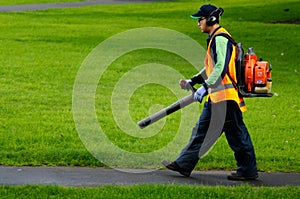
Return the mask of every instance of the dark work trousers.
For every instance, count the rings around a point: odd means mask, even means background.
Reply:
[[[237,173],[244,176],[252,176],[257,173],[256,160],[254,149],[250,136],[246,127],[243,121],[242,114],[236,102],[232,101],[224,101],[219,103],[205,102],[202,112],[198,121],[196,125],[193,129],[191,137],[189,142],[186,146],[181,152],[175,161],[180,168],[185,171],[190,172],[194,169],[199,159],[199,153],[203,143],[206,136],[215,136],[219,137],[223,131],[224,132],[229,145],[234,152],[234,154],[237,164]]]

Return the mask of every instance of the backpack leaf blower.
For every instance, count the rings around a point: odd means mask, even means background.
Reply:
[[[236,43],[227,33],[221,33],[215,36],[223,36],[230,40],[232,44],[236,45],[237,52],[237,56],[235,61],[236,69],[236,73],[237,83],[232,79],[227,71],[227,74],[235,86],[238,90],[241,97],[271,97],[274,95],[271,91],[272,83],[272,75],[271,77],[272,70],[272,66],[267,61],[263,61],[262,58],[258,59],[252,47],[249,48],[247,53],[245,54],[241,43]]]
[[[247,53],[245,54],[241,43],[236,43],[229,35],[224,33],[221,33],[215,36],[224,36],[230,40],[237,48],[237,56],[235,61],[236,67],[236,76],[237,82],[234,81],[227,71],[227,74],[237,89],[241,97],[271,97],[275,94],[271,93],[272,79],[271,75],[272,69],[272,65],[269,65],[269,63],[260,59],[259,60],[254,52],[253,48],[249,48]],[[193,96],[196,89],[192,87],[193,93],[177,101],[169,106],[146,118],[138,122],[139,127],[142,129],[168,115],[196,101]]]

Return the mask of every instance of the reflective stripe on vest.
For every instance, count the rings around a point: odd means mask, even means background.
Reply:
[[[226,84],[224,85],[220,85],[215,88],[209,88],[208,91],[209,94],[219,91],[224,90],[224,89],[235,88],[233,84]]]

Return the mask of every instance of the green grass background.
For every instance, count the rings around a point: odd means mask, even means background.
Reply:
[[[72,94],[75,77],[82,62],[92,49],[105,39],[113,35],[132,28],[145,27],[161,27],[173,29],[192,37],[204,46],[206,35],[200,34],[196,23],[188,17],[199,7],[199,2],[174,2],[127,5],[104,5],[78,8],[52,9],[40,11],[1,13],[1,46],[1,71],[0,75],[1,87],[0,107],[1,111],[0,142],[0,165],[61,165],[104,166],[86,151],[76,131],[72,115]],[[299,41],[298,33],[300,25],[290,24],[270,24],[274,21],[297,19],[298,1],[283,2],[279,1],[266,3],[255,1],[246,6],[241,2],[213,2],[225,8],[222,23],[234,36],[237,41],[242,41],[245,48],[252,46],[258,55],[269,61],[273,66],[273,91],[279,95],[268,99],[245,99],[249,109],[243,116],[251,134],[256,150],[259,169],[263,171],[299,171],[299,124],[298,120],[300,111],[299,102]],[[98,93],[108,97],[97,100],[97,115],[108,115],[101,123],[105,123],[105,131],[112,140],[122,148],[135,151],[141,150],[150,151],[155,147],[164,146],[172,137],[172,131],[176,131],[171,124],[163,138],[141,139],[137,142],[115,127],[109,104],[113,85],[123,74],[134,66],[153,61],[172,66],[186,77],[190,77],[197,72],[189,67],[184,61],[171,54],[154,50],[145,50],[123,56],[110,66],[99,83]],[[223,136],[209,154],[199,162],[197,169],[235,169],[234,157]],[[133,117],[138,113],[140,119],[147,116],[146,110],[152,105],[140,100],[140,106],[145,108],[141,114],[133,110],[137,107],[130,107]],[[153,97],[152,101],[167,105],[176,100],[173,96],[162,99]],[[136,92],[135,99],[145,99],[145,92]],[[159,96],[163,96],[165,91],[159,88],[152,88]],[[187,127],[186,135],[188,139],[192,127]],[[178,113],[170,117],[175,123]],[[290,8],[290,12],[284,12],[283,8]]]
[[[6,186],[0,187],[0,196],[4,196],[6,198],[69,198],[75,199],[76,198],[112,198],[116,199],[127,198],[144,198],[148,199],[173,198],[193,199],[202,198],[237,198],[235,199],[243,198],[247,199],[260,198],[297,198],[299,195],[299,188],[295,187],[267,187],[263,188],[253,187],[246,185],[242,186],[225,188],[221,186],[212,187],[183,185],[171,185],[167,186],[159,185],[136,185],[134,186],[110,186],[91,188],[77,188],[63,187],[43,186],[45,187],[37,186],[27,186],[21,187],[17,186],[13,187]]]
[[[197,10],[200,5],[209,1],[173,1],[167,2],[127,5],[102,5],[85,7],[9,13],[0,13],[0,94],[0,165],[105,166],[91,155],[85,148],[76,131],[72,113],[72,95],[75,78],[82,62],[92,49],[109,37],[131,28],[148,27],[160,27],[172,29],[184,33],[205,46],[206,36],[199,32],[196,22],[190,19],[189,15]],[[237,41],[241,41],[245,47],[254,47],[255,52],[273,65],[273,90],[278,96],[272,98],[246,99],[248,111],[243,115],[255,146],[259,171],[269,171],[300,172],[299,145],[300,125],[299,118],[300,110],[299,97],[300,47],[299,24],[277,24],[272,22],[288,20],[299,20],[300,3],[296,0],[252,1],[239,0],[225,1],[217,0],[210,2],[226,9],[220,24],[228,29]],[[139,150],[150,151],[155,147],[163,146],[171,139],[176,128],[169,124],[163,137],[141,140],[132,139],[118,129],[112,120],[109,98],[113,87],[107,80],[114,82],[132,67],[144,63],[155,61],[171,66],[188,78],[197,73],[185,61],[169,53],[153,50],[145,50],[125,55],[112,64],[103,76],[97,90],[96,105],[98,116],[104,114],[108,117],[103,120],[108,136],[119,146],[127,150],[137,151]],[[196,169],[221,169],[232,170],[236,168],[233,155],[223,135],[212,151],[199,162]],[[151,105],[139,100],[146,96],[142,87],[133,97],[132,103],[138,103],[145,108],[137,113],[134,106],[130,106],[130,112],[137,121],[142,116],[147,116],[147,110]],[[154,97],[149,93],[147,97],[152,97],[151,102],[168,105],[177,99],[171,95],[161,99]],[[166,90],[153,86],[157,96],[162,96]],[[177,113],[169,117],[168,122],[177,122],[179,114]],[[13,193],[15,188],[1,187],[3,193]],[[189,138],[192,127],[187,127],[186,136]],[[259,189],[248,188],[252,191],[259,196]],[[15,1],[15,3],[35,3],[30,1]],[[103,92],[108,98],[98,99]],[[7,1],[0,1],[3,6]],[[266,193],[274,193],[268,189]],[[289,8],[288,12],[283,10]]]
[[[38,0],[40,1],[34,0],[0,0],[0,5],[13,5],[30,4],[34,4],[51,3],[56,3],[73,2],[81,2],[85,0]]]

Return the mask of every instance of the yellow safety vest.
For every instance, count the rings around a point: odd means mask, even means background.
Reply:
[[[234,45],[232,47],[233,51],[230,59],[228,67],[227,72],[222,80],[222,84],[219,85],[215,88],[209,88],[208,91],[208,95],[207,100],[209,99],[214,103],[215,103],[227,100],[232,100],[236,102],[239,106],[242,112],[246,111],[246,107],[244,101],[242,97],[239,97],[237,88],[235,88],[231,80],[228,76],[228,72],[229,73],[230,77],[235,81],[237,81],[236,76],[236,69],[235,65],[236,53],[236,49]],[[225,33],[229,35],[231,35],[222,27],[217,30],[209,41],[207,53],[204,62],[207,77],[209,77],[212,72],[214,68],[214,66],[213,61],[211,55],[211,44],[215,36],[219,34],[220,33]]]

